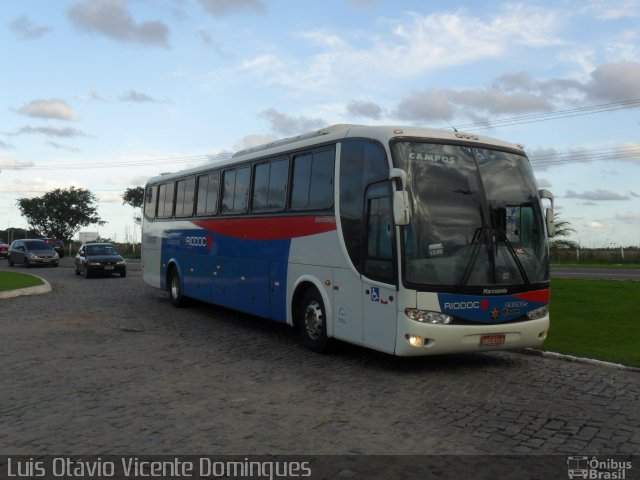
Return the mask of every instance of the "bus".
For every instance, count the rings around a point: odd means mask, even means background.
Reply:
[[[237,152],[224,161],[152,178],[146,183],[143,212],[142,257],[144,282],[167,291],[173,305],[180,308],[191,298],[287,324],[299,330],[305,346],[320,353],[335,339],[400,356],[411,356],[533,347],[543,343],[549,328],[549,260],[548,237],[553,235],[553,194],[539,189],[522,146],[474,134],[413,127],[338,125]]]

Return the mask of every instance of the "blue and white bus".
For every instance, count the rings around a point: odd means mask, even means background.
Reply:
[[[189,297],[298,327],[305,344],[314,351],[324,351],[333,338],[397,355],[405,356],[531,347],[543,343],[549,327],[549,273],[548,236],[553,234],[553,198],[549,191],[538,189],[530,164],[521,146],[471,134],[410,127],[339,125],[237,152],[226,161],[149,179],[145,189],[142,256],[145,282],[168,292],[173,305],[180,307]]]

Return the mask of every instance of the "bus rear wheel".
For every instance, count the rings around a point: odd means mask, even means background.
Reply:
[[[299,311],[299,326],[303,342],[311,350],[321,353],[327,351],[330,343],[330,340],[327,335],[326,312],[322,298],[317,289],[311,288],[304,294]]]
[[[178,271],[175,269],[171,272],[168,287],[169,294],[173,307],[180,308],[186,306],[186,298],[182,295],[180,283],[180,277]]]

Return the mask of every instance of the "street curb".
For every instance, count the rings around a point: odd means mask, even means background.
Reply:
[[[42,294],[50,292],[52,288],[49,282],[42,278],[36,275],[31,275],[37,278],[44,282],[42,285],[11,290],[0,292],[0,299],[13,298],[20,296],[35,295]]]
[[[549,358],[566,361],[609,368],[640,373],[640,368],[609,362],[593,359],[579,357],[552,352],[538,350],[531,348],[524,348],[516,351],[528,355]]]

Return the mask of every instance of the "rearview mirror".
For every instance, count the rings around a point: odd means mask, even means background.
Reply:
[[[408,192],[403,190],[404,191],[397,191],[393,192],[393,209],[394,221],[396,225],[404,226],[410,224],[410,216],[409,199]]]
[[[547,208],[546,211],[545,215],[545,219],[547,231],[548,236],[551,237],[555,236],[555,231],[554,212],[552,208]]]
[[[538,193],[541,201],[545,199],[550,201],[551,207],[545,209],[545,221],[547,233],[548,237],[553,237],[555,234],[554,208],[554,199],[553,194],[549,191],[544,189],[540,189]]]

